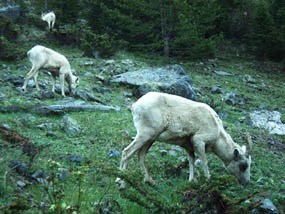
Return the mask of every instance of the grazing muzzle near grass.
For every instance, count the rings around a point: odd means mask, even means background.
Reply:
[[[233,159],[226,167],[229,172],[236,177],[239,183],[239,184],[244,185],[248,184],[250,180],[250,174],[251,160],[251,156],[247,154],[240,154],[240,153],[236,148],[234,151],[234,157]]]

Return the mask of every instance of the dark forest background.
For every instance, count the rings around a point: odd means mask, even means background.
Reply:
[[[285,0],[155,0],[71,0],[67,1],[49,0],[32,0],[26,1],[16,0],[15,3],[21,6],[21,17],[13,21],[1,16],[0,29],[1,58],[12,59],[19,54],[10,53],[20,51],[21,46],[14,43],[20,35],[31,25],[45,30],[46,25],[40,18],[41,12],[54,11],[57,17],[55,30],[46,36],[46,41],[79,47],[90,57],[97,50],[101,56],[109,57],[117,51],[122,49],[135,52],[160,54],[166,57],[172,57],[184,59],[198,59],[215,57],[217,50],[222,49],[225,43],[237,45],[258,58],[279,61],[283,61],[285,54]]]

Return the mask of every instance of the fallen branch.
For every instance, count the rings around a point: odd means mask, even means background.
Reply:
[[[4,140],[5,140],[12,145],[21,147],[22,154],[26,154],[30,159],[29,160],[29,165],[31,165],[35,157],[38,153],[42,151],[43,147],[37,147],[30,138],[23,137],[15,131],[7,129],[6,127],[2,126],[0,126],[0,133],[2,136]]]
[[[36,109],[37,113],[44,114],[49,114],[53,113],[55,114],[67,112],[75,111],[79,111],[98,110],[106,111],[113,110],[118,111],[121,109],[118,107],[108,106],[100,104],[92,105],[94,104],[82,104],[72,103],[68,103],[66,104],[61,104],[45,106],[39,107]]]
[[[23,112],[29,112],[46,115],[47,114],[59,114],[67,112],[78,111],[92,111],[97,110],[106,111],[113,110],[118,111],[121,109],[117,106],[109,106],[101,104],[87,104],[84,102],[79,101],[81,102],[77,103],[79,102],[63,104],[58,104],[46,106],[32,105],[21,105],[1,106],[0,109],[0,113],[4,113]]]

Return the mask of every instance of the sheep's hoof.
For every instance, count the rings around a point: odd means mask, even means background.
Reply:
[[[125,181],[124,181],[120,178],[116,178],[115,183],[119,186],[119,190],[122,190],[126,188],[126,185]]]
[[[147,183],[152,186],[155,186],[156,182],[151,178],[146,178],[145,177],[144,182]]]
[[[197,184],[198,183],[198,179],[196,177],[192,179],[189,179],[190,184],[191,183],[193,183]]]

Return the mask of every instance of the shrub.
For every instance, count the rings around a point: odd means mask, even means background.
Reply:
[[[9,19],[5,17],[1,16],[0,17],[0,35],[2,35],[10,40],[14,40],[18,37],[19,33],[19,29],[18,29],[17,25],[13,24],[13,22]]]
[[[0,59],[7,60],[14,60],[22,58],[25,56],[25,50],[22,48],[21,48],[16,44],[7,40],[4,36],[0,36]]]
[[[49,38],[47,39],[51,40],[54,40],[62,45],[69,45],[76,46],[79,44],[81,35],[82,35],[82,26],[76,23],[77,24],[68,24],[61,26],[56,30],[55,30],[50,34],[48,34]]]
[[[108,34],[103,34],[101,35],[93,33],[90,29],[86,29],[82,37],[80,37],[80,46],[83,51],[84,51],[86,56],[93,56],[93,51],[98,51],[100,56],[104,57],[108,57],[113,55],[119,50],[128,44],[126,42],[122,40],[115,40],[111,38]]]
[[[0,59],[7,60],[13,60],[21,58],[24,56],[24,50],[18,46],[15,42],[19,35],[20,29],[19,31],[19,26],[15,24],[8,18],[1,16],[0,17]]]

